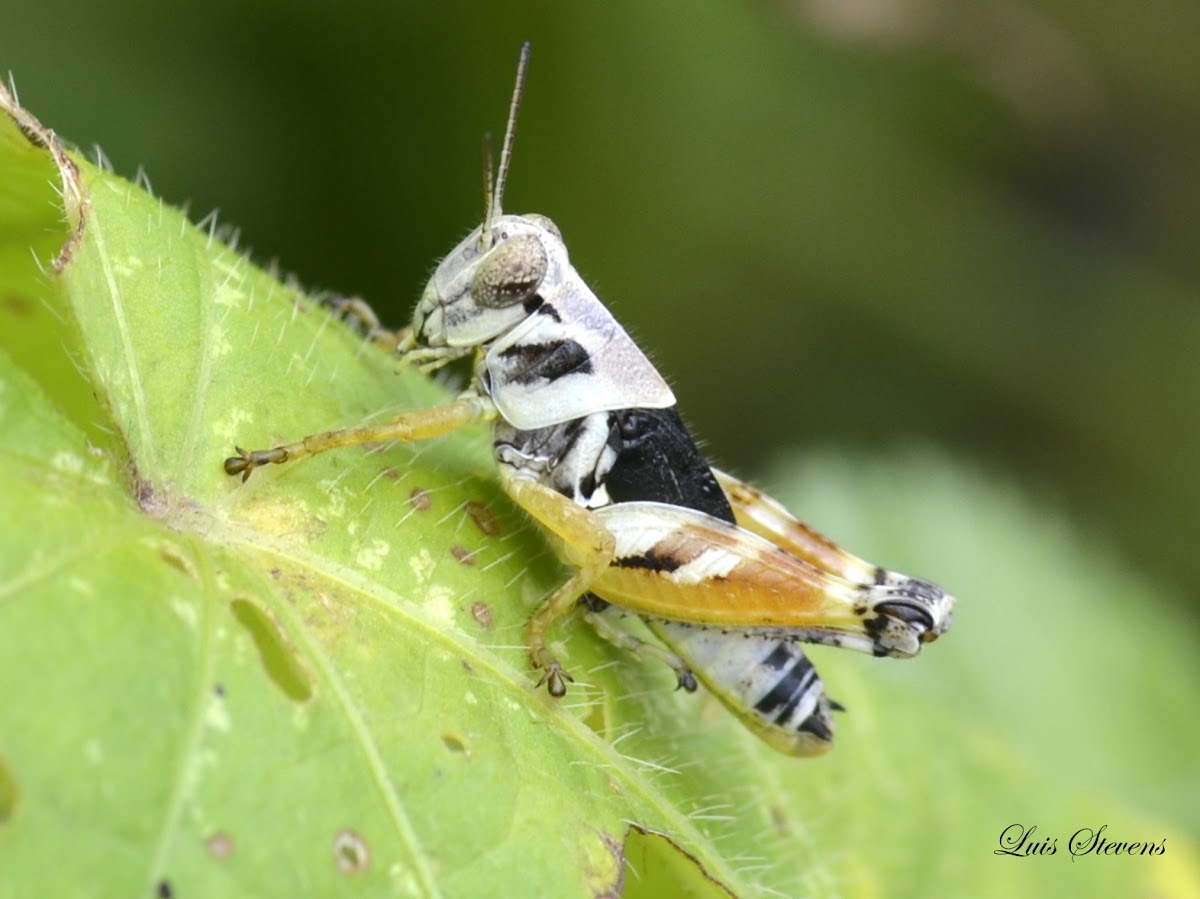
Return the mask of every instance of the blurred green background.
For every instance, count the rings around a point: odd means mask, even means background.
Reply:
[[[244,3],[226,1],[55,5],[9,0],[0,29],[0,68],[11,71],[23,103],[71,142],[100,146],[120,174],[144,168],[157,194],[200,217],[215,207],[261,262],[275,259],[307,286],[366,296],[391,324],[404,323],[434,261],[480,219],[480,135],[502,129],[519,44],[531,39],[535,50],[506,204],[510,212],[543,211],[560,224],[578,268],[671,377],[685,413],[721,464],[748,474],[789,445],[875,451],[931,444],[1051,498],[1122,558],[1184,597],[1195,615],[1200,558],[1191,546],[1200,529],[1200,256],[1200,6],[1191,0],[958,4],[936,0],[605,2]]]

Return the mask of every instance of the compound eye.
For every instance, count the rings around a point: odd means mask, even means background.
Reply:
[[[502,243],[483,258],[472,280],[471,289],[472,298],[482,306],[490,308],[503,308],[523,302],[535,293],[545,276],[548,266],[548,256],[540,240],[533,233],[517,236]]]
[[[533,213],[522,216],[526,220],[540,227],[549,232],[559,240],[562,240],[561,232],[553,221],[545,215]]]

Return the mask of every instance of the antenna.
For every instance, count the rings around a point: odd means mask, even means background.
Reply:
[[[485,132],[483,138],[483,182],[485,215],[481,235],[481,241],[485,249],[491,244],[490,227],[492,218],[494,183],[494,173],[492,143],[492,137],[490,132]]]
[[[531,48],[531,44],[525,41],[521,50],[500,159],[494,186],[487,198],[484,221],[481,236],[486,245],[490,244],[491,225],[495,218],[502,214],[502,199],[512,152],[518,114],[523,94]],[[490,171],[491,167],[489,162],[487,180],[491,181]]]

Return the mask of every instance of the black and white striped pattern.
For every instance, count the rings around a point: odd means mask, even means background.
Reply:
[[[827,697],[824,684],[800,644],[793,640],[734,631],[720,631],[677,622],[650,622],[650,626],[689,666],[702,683],[766,742],[775,748],[788,754],[808,756],[819,754],[831,748],[834,732],[833,709],[839,707]]]

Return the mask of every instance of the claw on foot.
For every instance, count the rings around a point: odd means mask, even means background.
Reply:
[[[682,689],[689,693],[693,693],[697,690],[698,684],[692,672],[686,668],[676,671],[678,680],[677,689]]]
[[[288,456],[287,451],[281,448],[248,452],[240,447],[234,447],[238,455],[229,457],[224,460],[224,469],[227,475],[234,476],[241,474],[243,483],[247,480],[254,469],[264,464],[281,463],[287,460]]]
[[[251,462],[249,456],[245,450],[240,447],[234,447],[238,455],[226,458],[224,461],[224,469],[227,475],[234,476],[241,474],[243,482],[247,480],[254,467]]]
[[[556,660],[552,660],[542,666],[545,670],[535,686],[539,687],[545,684],[550,695],[556,698],[560,698],[566,694],[566,683],[573,683],[574,679],[561,666]]]

